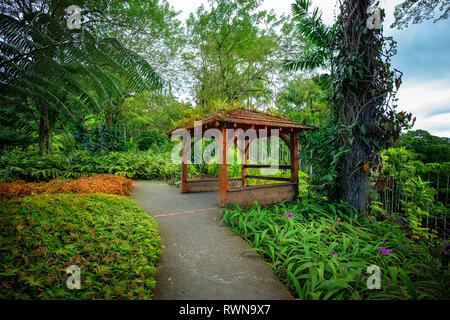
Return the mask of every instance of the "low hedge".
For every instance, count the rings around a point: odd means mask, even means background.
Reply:
[[[56,179],[48,182],[26,183],[22,180],[18,180],[10,183],[0,183],[0,199],[19,197],[44,193],[54,194],[55,193],[93,193],[98,192],[121,195],[129,195],[133,187],[132,180],[121,176],[106,174],[94,174],[96,175],[82,177],[75,179],[60,180]]]
[[[156,221],[129,199],[121,196],[105,194],[46,194],[0,201],[0,259],[1,263],[0,276],[0,299],[150,299],[155,286],[155,267],[160,251],[160,241]],[[67,277],[66,270],[69,265],[78,265],[81,269],[81,290],[69,290],[66,286]]]
[[[180,164],[174,164],[171,160],[171,153],[155,148],[147,151],[129,152],[112,152],[108,154],[91,154],[85,151],[79,151],[66,154],[64,153],[56,153],[41,156],[35,152],[4,152],[0,157],[0,181],[7,182],[11,182],[17,180],[23,180],[26,182],[31,182],[48,181],[54,179],[60,179],[77,178],[94,174],[111,174],[118,175],[135,180],[162,180],[175,181],[180,179],[181,172],[181,168]],[[193,177],[198,175],[197,168],[193,165],[188,165],[188,176]]]

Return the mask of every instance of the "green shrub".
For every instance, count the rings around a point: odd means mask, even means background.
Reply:
[[[75,130],[73,134],[76,142],[82,149],[87,150],[93,153],[101,152],[105,153],[121,151],[126,151],[127,145],[124,135],[123,128],[109,125],[105,120],[100,124],[93,119],[89,119],[86,124],[81,121],[75,121],[74,124]]]
[[[150,299],[155,285],[155,267],[160,251],[160,242],[156,221],[143,211],[132,201],[122,196],[99,194],[56,194],[9,200],[0,202],[0,235],[2,246],[0,252],[1,268],[0,299]],[[66,268],[70,265],[78,265],[81,269],[81,290],[69,290],[66,286]]]
[[[108,125],[106,122],[103,122],[101,126],[99,127],[98,132],[100,138],[102,142],[102,146],[103,146],[106,152],[116,152],[125,151],[127,146],[124,134],[123,128],[120,128],[113,126]]]
[[[167,137],[157,129],[153,129],[142,133],[136,140],[137,145],[139,150],[144,151],[146,151],[153,146],[155,146],[159,147],[165,144],[169,141]]]
[[[59,153],[55,153],[43,156],[31,152],[25,153],[8,152],[0,157],[0,175],[2,181],[7,182],[18,180],[23,180],[27,182],[36,181],[48,181],[52,179],[63,178],[76,178],[87,175],[107,173],[121,175],[131,179],[158,180],[168,180],[173,181],[179,179],[181,174],[180,164],[175,164],[170,161],[170,152],[163,152],[157,153],[152,150],[145,152],[112,152],[108,154],[93,155],[86,151],[75,152],[67,154]],[[193,177],[199,175],[195,167],[191,165],[188,168],[188,176]]]
[[[335,205],[304,200],[296,202],[286,202],[273,206],[261,207],[257,204],[246,211],[232,204],[225,212],[224,220],[234,232],[240,235],[250,243],[254,250],[263,255],[269,262],[272,269],[295,297],[303,299],[450,299],[448,288],[450,281],[448,266],[442,264],[440,258],[431,254],[428,248],[405,237],[402,230],[387,222],[379,222],[372,218],[356,220],[347,215],[352,211],[343,204]],[[371,265],[378,265],[381,270],[381,290],[368,290],[366,283],[368,278],[367,269]],[[393,250],[391,255],[382,254],[381,247]],[[286,213],[292,213],[291,219]],[[445,249],[441,243],[441,252]]]

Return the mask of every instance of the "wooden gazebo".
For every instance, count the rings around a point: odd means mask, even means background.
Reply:
[[[181,193],[197,192],[218,191],[218,204],[223,207],[231,202],[243,206],[251,205],[256,199],[261,204],[269,204],[296,198],[298,194],[298,147],[297,138],[300,133],[306,130],[314,130],[315,128],[298,124],[287,118],[259,111],[244,109],[237,109],[233,110],[221,110],[200,120],[202,131],[213,128],[221,132],[222,141],[218,141],[220,155],[223,159],[219,165],[219,179],[209,179],[187,180],[187,170],[188,158],[186,150],[189,146],[185,140],[182,146],[181,181]],[[249,129],[259,130],[266,129],[269,137],[272,129],[278,129],[280,138],[284,141],[290,152],[290,165],[279,165],[278,169],[291,170],[290,178],[286,178],[266,176],[252,176],[247,174],[247,168],[269,168],[271,165],[253,164],[247,164],[250,138],[244,136],[245,155],[241,160],[241,178],[228,178],[227,147],[236,142],[238,135],[233,136],[232,141],[227,141],[227,128],[246,132]],[[248,178],[262,179],[282,182],[280,183],[250,186],[246,184]],[[185,129],[194,137],[194,130],[199,130],[200,126],[194,126],[194,121],[184,126],[167,132],[169,136],[179,129]]]

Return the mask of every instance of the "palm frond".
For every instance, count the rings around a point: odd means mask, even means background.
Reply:
[[[310,14],[310,8],[313,3],[309,0],[297,0],[292,6],[293,21],[296,21],[296,28],[297,34],[303,38],[306,43],[308,48],[295,59],[287,60],[283,63],[283,68],[288,71],[305,70],[311,70],[323,65],[324,65],[331,56],[333,47],[334,27],[329,27],[322,22],[320,11],[316,7]]]
[[[48,14],[41,12],[35,12],[27,15],[27,21],[22,21],[4,14],[0,14],[0,96],[1,103],[11,103],[18,100],[25,101],[29,99],[44,102],[60,112],[70,116],[73,108],[102,108],[105,103],[110,103],[115,98],[124,99],[123,87],[132,92],[153,91],[161,90],[166,84],[144,58],[122,46],[116,39],[100,39],[86,29],[78,30],[70,30],[65,27],[64,23],[56,20]]]

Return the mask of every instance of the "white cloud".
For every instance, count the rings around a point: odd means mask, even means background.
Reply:
[[[403,84],[398,93],[399,103],[399,110],[403,110],[408,112],[412,112],[417,119],[414,129],[423,129],[429,131],[433,134],[440,136],[450,137],[450,83],[445,80],[436,80],[431,82]]]

